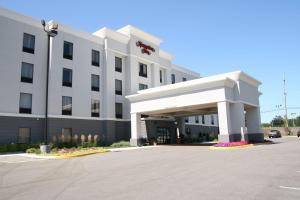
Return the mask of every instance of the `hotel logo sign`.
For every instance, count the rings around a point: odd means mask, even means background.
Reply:
[[[144,55],[144,53],[150,55],[151,55],[151,52],[155,52],[155,49],[149,45],[147,45],[140,41],[137,41],[136,44],[136,46],[141,48],[141,51]]]

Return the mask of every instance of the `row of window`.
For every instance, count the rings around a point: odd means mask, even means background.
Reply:
[[[23,52],[34,54],[35,50],[35,36],[27,33],[24,33],[23,36]],[[71,60],[73,60],[73,43],[66,41],[64,41],[63,48],[63,58]],[[100,66],[100,52],[96,50],[92,49],[91,54],[91,65],[96,66]]]
[[[19,113],[31,114],[32,112],[32,94],[26,93],[20,93],[19,109]],[[72,115],[72,97],[67,96],[63,96],[62,99],[62,115]],[[100,115],[100,101],[98,100],[92,99],[91,102],[91,117],[99,117]],[[122,103],[115,103],[115,114],[116,118],[123,118],[123,107]]]
[[[210,119],[211,125],[213,125],[215,124],[215,120],[213,115],[209,116],[211,117],[211,121]],[[203,115],[201,115],[201,118],[202,124],[205,124],[205,116]],[[199,123],[199,116],[195,116],[195,123]],[[189,123],[189,119],[187,116],[185,119],[186,124],[187,123]]]
[[[27,33],[24,33],[23,38],[23,52],[31,53],[34,54],[35,48],[35,36]],[[64,41],[63,50],[63,58],[73,60],[73,43],[66,41]],[[91,65],[95,66],[99,66],[100,64],[100,52],[96,50],[92,49],[91,54]],[[147,65],[142,63],[139,63],[139,76],[147,78]],[[122,72],[122,58],[118,57],[115,57],[115,71],[120,72]],[[161,69],[160,71],[160,83],[164,82],[163,81],[163,73]],[[175,78],[175,74],[171,74],[172,84],[176,83]],[[181,81],[185,81],[187,80],[184,76]]]

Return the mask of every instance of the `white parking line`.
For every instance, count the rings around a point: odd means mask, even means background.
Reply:
[[[300,171],[295,171],[298,173],[300,173]]]
[[[280,188],[285,189],[295,190],[299,190],[300,192],[300,188],[296,187],[291,187],[283,186],[279,186]]]

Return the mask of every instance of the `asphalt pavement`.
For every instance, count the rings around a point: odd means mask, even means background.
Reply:
[[[249,200],[256,199],[265,199],[279,200],[300,199],[300,139],[293,137],[272,140],[277,143],[270,145],[261,145],[243,149],[229,150],[212,150],[207,146],[163,146],[156,148],[143,149],[99,154],[76,158],[55,160],[35,159],[27,160],[22,158],[20,162],[11,157],[8,163],[0,159],[0,199],[6,200],[15,199],[37,199],[41,200],[48,199],[68,199],[72,200],[83,199],[109,199],[150,199],[189,199],[223,199]]]

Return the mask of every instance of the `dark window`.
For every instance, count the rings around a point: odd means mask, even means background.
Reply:
[[[62,85],[68,87],[72,87],[72,71],[71,69],[63,68],[63,78]]]
[[[215,116],[211,115],[211,125],[214,125],[215,123],[214,117]]]
[[[22,143],[20,144],[26,143],[30,143],[31,129],[29,128],[19,128],[18,139],[18,143]]]
[[[171,75],[172,83],[173,84],[175,84],[176,80],[175,82],[175,74],[173,74]]]
[[[62,115],[72,115],[72,97],[64,96],[62,98]]]
[[[116,102],[115,107],[116,118],[122,119],[123,117],[123,107],[122,103],[117,103]]]
[[[92,50],[92,63],[90,63],[94,66],[99,66],[100,64],[100,52],[96,50]]]
[[[122,95],[122,81],[117,79],[115,81],[115,94],[120,95]]]
[[[21,82],[32,83],[33,81],[33,64],[22,62],[21,73]]]
[[[147,78],[147,65],[142,63],[139,63],[139,76],[141,76]]]
[[[92,74],[91,77],[91,90],[94,91],[99,91],[100,84],[100,80],[99,75]]]
[[[183,82],[187,81],[187,80],[184,76],[182,79]]]
[[[19,109],[19,113],[23,113],[30,114],[32,113],[32,94],[24,93],[20,93]]]
[[[139,90],[141,90],[148,89],[148,85],[144,84],[139,84]]]
[[[97,100],[92,99],[91,102],[91,116],[94,117],[99,117],[100,115],[100,102],[101,101]]]
[[[115,58],[115,71],[120,72],[122,72],[122,58],[116,57]]]
[[[163,79],[162,69],[161,71],[160,69],[160,83],[164,82],[163,81],[162,79]]]
[[[30,34],[24,33],[23,36],[23,52],[31,53],[34,54],[35,46],[35,36]]]
[[[195,116],[195,123],[199,123],[199,116]]]
[[[186,117],[185,120],[186,123],[190,122],[189,121],[189,117]]]
[[[205,117],[206,116],[202,115],[202,124],[205,124]]]
[[[72,43],[65,41],[64,42],[63,57],[67,59],[68,59],[72,60],[73,58],[73,43]]]

